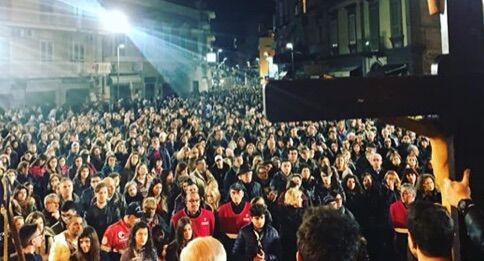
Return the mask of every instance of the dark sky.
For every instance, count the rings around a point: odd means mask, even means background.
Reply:
[[[257,34],[257,26],[250,26],[257,18],[263,17],[269,21],[272,19],[274,4],[273,0],[207,0],[209,8],[216,12],[216,18],[212,25],[212,29],[217,39],[216,43],[217,47],[227,47],[232,44],[233,37],[243,38],[251,34]]]

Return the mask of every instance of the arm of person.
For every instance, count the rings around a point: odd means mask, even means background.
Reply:
[[[231,248],[232,255],[235,257],[239,257],[237,258],[242,259],[241,257],[245,256],[245,240],[243,236],[242,229],[237,236],[232,249]]]
[[[447,195],[447,199],[450,205],[457,208],[464,218],[466,232],[473,243],[479,248],[481,252],[484,252],[484,213],[477,208],[472,201],[471,197],[471,193],[469,185],[470,170],[466,169],[464,172],[463,177],[461,181],[452,181],[448,178],[444,179],[444,191]]]

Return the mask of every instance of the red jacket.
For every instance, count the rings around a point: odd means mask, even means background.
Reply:
[[[250,210],[249,212],[251,206],[249,202],[244,202],[245,205],[241,213],[237,214],[232,210],[231,201],[220,206],[218,212],[219,219],[220,225],[220,231],[223,233],[238,234],[241,228],[251,222],[250,217]]]
[[[190,217],[192,224],[192,226],[194,237],[202,237],[209,236],[213,235],[215,226],[215,220],[214,215],[211,211],[201,208],[200,209],[200,214],[196,217]],[[175,213],[171,219],[172,226],[176,229],[176,226],[179,219],[186,216],[185,208]]]
[[[389,212],[391,221],[394,228],[407,228],[407,219],[408,211],[406,207],[401,200],[398,200],[390,205],[390,207]]]

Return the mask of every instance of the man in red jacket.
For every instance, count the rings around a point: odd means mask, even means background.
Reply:
[[[183,209],[175,213],[171,219],[171,225],[174,232],[177,222],[181,217],[188,216],[191,220],[194,237],[200,237],[209,236],[213,235],[215,227],[215,220],[214,215],[211,211],[204,209],[200,207],[200,203],[201,203],[199,194],[195,192],[187,194],[185,201],[186,207]]]
[[[220,230],[220,237],[221,241],[226,249],[231,250],[239,232],[241,228],[251,222],[250,211],[250,203],[244,200],[244,189],[242,183],[236,182],[230,186],[229,193],[230,201],[220,206],[218,212],[218,222]],[[229,254],[229,260],[233,260],[231,259]],[[226,252],[230,253],[230,251]]]

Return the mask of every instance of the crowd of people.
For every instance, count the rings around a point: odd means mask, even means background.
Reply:
[[[262,113],[262,96],[259,89],[243,88],[201,94],[186,98],[175,97],[153,101],[141,100],[120,102],[111,106],[103,103],[87,104],[75,108],[66,106],[54,107],[41,106],[5,111],[0,117],[0,170],[5,198],[3,203],[11,211],[24,255],[35,260],[179,260],[183,249],[195,238],[211,236],[221,242],[229,260],[295,260],[298,247],[297,235],[306,209],[313,206],[327,206],[358,225],[361,237],[357,242],[360,260],[408,260],[407,235],[408,206],[414,201],[440,203],[441,196],[432,173],[430,140],[413,132],[370,119],[358,119],[334,121],[270,123]],[[12,240],[5,243],[9,256],[17,255]]]

